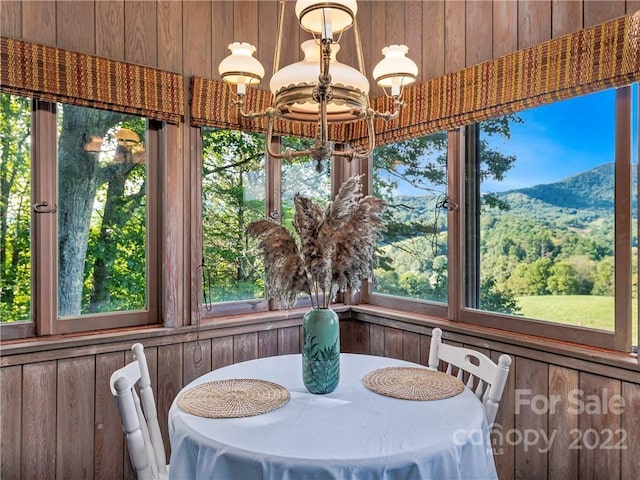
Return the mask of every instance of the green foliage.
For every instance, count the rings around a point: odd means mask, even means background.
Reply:
[[[0,168],[0,321],[7,322],[31,320],[31,301],[30,297],[31,285],[30,221],[31,189],[30,170],[31,166],[30,131],[31,108],[29,98],[4,94],[0,94]]]
[[[208,129],[203,133],[202,200],[204,273],[212,288],[208,300],[216,302],[260,298],[264,298],[264,267],[262,257],[257,249],[256,242],[247,237],[244,231],[249,222],[265,217],[265,205],[264,136],[237,131]]]

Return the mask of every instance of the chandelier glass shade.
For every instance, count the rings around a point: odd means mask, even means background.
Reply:
[[[227,84],[236,86],[236,97],[234,101],[241,116],[253,120],[266,117],[268,121],[266,145],[270,155],[275,158],[291,159],[302,156],[310,156],[319,161],[334,156],[345,157],[349,160],[369,157],[375,145],[374,119],[380,118],[388,121],[397,117],[404,104],[401,99],[403,88],[417,79],[418,66],[406,56],[408,49],[405,45],[392,45],[381,50],[385,58],[372,70],[374,79],[387,95],[393,99],[393,110],[389,112],[377,112],[369,106],[369,83],[364,73],[364,63],[356,19],[357,5],[356,0],[296,0],[295,12],[301,28],[312,33],[314,38],[302,43],[301,48],[304,54],[304,60],[279,68],[286,0],[281,0],[277,42],[274,58],[274,71],[270,83],[270,89],[274,97],[273,105],[260,112],[246,112],[243,105],[247,86],[258,85],[264,76],[264,69],[261,64],[253,55],[256,50],[253,45],[237,42],[230,44],[231,55],[221,61],[218,72]],[[311,148],[299,151],[288,149],[283,152],[271,151],[274,121],[278,118],[292,121],[317,123],[316,140]],[[328,137],[328,124],[352,122],[365,119],[369,132],[369,143],[364,149],[335,151]],[[353,29],[359,69],[340,62],[335,58],[341,46],[334,39],[334,34],[339,35],[338,41],[348,29]]]

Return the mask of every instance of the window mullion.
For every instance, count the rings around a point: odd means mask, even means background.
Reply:
[[[57,328],[57,212],[45,213],[36,213],[32,208],[33,227],[32,232],[32,260],[33,264],[32,297],[37,335],[50,335],[58,333]],[[35,100],[32,119],[32,158],[33,192],[32,203],[45,201],[52,207],[56,207],[57,197],[56,104]]]
[[[631,334],[632,330],[631,317],[632,306],[631,295],[632,284],[631,211],[631,87],[627,87],[616,90],[615,151],[615,214],[616,220],[614,224],[615,239],[615,346],[617,350],[628,351],[631,344]]]

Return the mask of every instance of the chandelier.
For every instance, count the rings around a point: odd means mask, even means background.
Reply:
[[[223,59],[219,66],[219,73],[227,84],[236,86],[233,103],[242,117],[251,120],[267,117],[266,149],[271,157],[288,160],[303,156],[309,156],[318,162],[333,156],[346,158],[350,161],[369,157],[375,146],[374,120],[378,118],[388,121],[396,118],[405,104],[402,100],[403,88],[416,80],[418,66],[406,56],[409,48],[404,45],[392,45],[381,49],[384,57],[373,70],[373,78],[393,102],[392,111],[378,112],[369,106],[369,83],[365,75],[362,49],[356,20],[357,4],[355,0],[296,0],[295,11],[301,28],[311,33],[314,38],[301,43],[304,60],[279,68],[286,0],[279,0],[281,4],[270,89],[273,95],[273,104],[261,112],[248,112],[244,110],[246,87],[259,85],[265,73],[263,66],[253,55],[257,49],[251,44],[238,42],[230,44],[231,55]],[[271,151],[274,123],[277,118],[295,122],[317,122],[315,143],[309,148],[304,150],[287,149],[282,152]],[[368,132],[368,143],[365,148],[334,151],[328,136],[329,124],[356,122],[360,120],[366,121]],[[359,69],[339,62],[336,58],[343,33],[352,28]]]

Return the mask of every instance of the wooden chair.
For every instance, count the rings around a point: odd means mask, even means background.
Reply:
[[[169,467],[166,463],[166,456],[158,421],[154,396],[151,385],[149,372],[143,346],[139,343],[132,345],[133,361],[122,368],[113,373],[110,379],[110,387],[121,417],[122,427],[125,434],[130,458],[139,479],[152,480],[167,479]],[[135,390],[138,383],[140,395]]]
[[[453,367],[457,367],[457,378],[464,382],[464,372],[467,372],[468,376],[465,386],[474,392],[477,398],[483,403],[489,425],[493,424],[505,386],[512,360],[509,356],[504,354],[499,357],[498,364],[494,363],[490,358],[481,353],[468,348],[452,346],[442,343],[442,330],[438,328],[433,328],[429,356],[429,368],[437,371],[441,360],[446,364],[446,374],[453,374]]]

